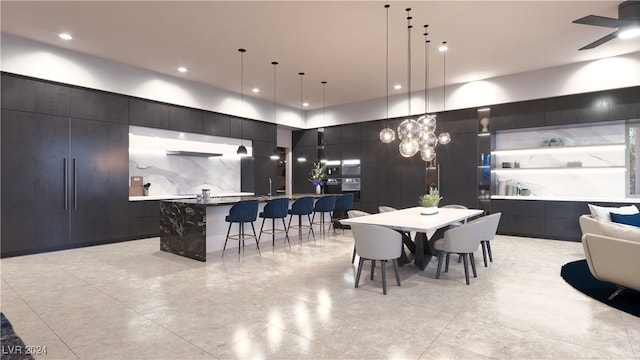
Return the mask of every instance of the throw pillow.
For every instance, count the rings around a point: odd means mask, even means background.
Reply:
[[[625,206],[619,207],[606,207],[588,204],[592,216],[598,220],[612,222],[610,215],[611,212],[618,214],[635,214],[640,213],[639,209],[634,205]]]
[[[613,222],[640,227],[640,214],[619,214],[611,212],[610,215]]]

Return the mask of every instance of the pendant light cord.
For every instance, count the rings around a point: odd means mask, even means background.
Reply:
[[[425,98],[425,114],[427,114],[428,113],[429,105],[428,86],[429,74],[429,48],[430,40],[427,39],[428,34],[427,30],[429,25],[425,24],[424,27],[425,48],[424,53],[425,51],[425,88],[424,92]]]
[[[306,74],[303,72],[299,72],[298,75],[300,75],[300,113],[301,121],[303,118],[303,76]]]
[[[275,124],[276,122],[276,65],[278,65],[278,62],[274,61],[271,63],[273,66],[273,120]]]
[[[386,114],[387,126],[388,128],[389,114],[389,9],[390,5],[386,4],[384,7],[386,8],[386,62],[385,67],[386,65]]]
[[[443,51],[443,111],[447,110],[446,109],[446,54],[447,50]],[[445,45],[446,45],[446,41],[442,43]]]
[[[408,35],[408,57],[407,61],[408,81],[408,116],[411,117],[411,31],[412,27],[411,22],[412,17],[410,15],[411,8],[406,9],[407,13]]]

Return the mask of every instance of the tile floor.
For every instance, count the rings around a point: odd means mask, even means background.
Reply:
[[[47,354],[35,358],[46,359],[584,359],[640,359],[640,319],[587,298],[564,282],[559,274],[562,264],[584,257],[579,243],[501,236],[492,242],[495,258],[488,268],[483,268],[479,252],[478,278],[472,278],[470,286],[465,285],[461,264],[454,263],[442,278],[436,281],[434,260],[423,273],[411,264],[401,268],[402,287],[395,286],[392,267],[388,265],[388,296],[382,296],[380,275],[370,282],[368,266],[359,289],[354,288],[355,267],[350,262],[353,241],[350,231],[317,235],[317,241],[293,236],[291,250],[280,241],[273,250],[269,241],[263,241],[261,257],[248,242],[244,254],[238,257],[237,252],[209,253],[207,264],[160,252],[158,238],[20,257],[1,259],[2,294],[1,308],[27,345],[46,346]]]

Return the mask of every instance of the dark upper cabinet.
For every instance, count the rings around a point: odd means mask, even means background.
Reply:
[[[490,131],[526,128],[543,126],[545,123],[545,101],[541,100],[535,100],[533,101],[526,101],[522,102],[492,105],[490,108],[490,123],[489,127]]]
[[[172,130],[195,133],[202,133],[202,112],[198,110],[174,106],[169,106],[168,113],[168,128]]]
[[[437,115],[437,123],[436,134],[439,134],[443,132],[447,132],[451,134],[464,133],[477,133],[477,109],[464,109],[442,113]]]
[[[342,156],[341,160],[356,159],[360,159],[360,142],[354,142],[356,143],[351,142],[353,143],[343,143],[341,147],[342,149]]]
[[[229,119],[229,137],[240,139],[249,139],[248,134],[244,133],[245,128],[248,132],[247,126],[243,126],[244,120],[238,117],[230,116]]]
[[[342,126],[331,126],[333,127],[328,127],[324,128],[323,142],[325,145],[332,144],[340,144],[342,141],[341,136],[341,132]]]
[[[360,123],[353,124],[341,125],[341,143],[352,143],[361,141],[360,136]]]
[[[608,96],[608,104],[610,107],[610,114],[611,120],[640,119],[640,87],[633,87],[630,88],[611,90]]]
[[[317,148],[318,142],[318,129],[310,129],[308,130],[300,130],[292,132],[292,145],[294,150],[301,147],[307,147],[316,146]]]
[[[277,140],[277,128],[276,124],[266,122],[258,121],[248,121],[253,128],[253,135],[251,138],[252,140],[275,143]]]
[[[593,93],[579,94],[546,99],[545,103],[545,120],[544,125],[549,126],[596,122],[610,120],[610,115],[609,108],[606,102],[608,98],[604,92],[597,92]]]
[[[224,114],[208,112],[204,112],[202,115],[202,132],[205,134],[226,137],[230,137],[230,117]]]
[[[369,141],[380,141],[379,135],[380,131],[386,127],[387,122],[383,121],[372,121],[368,122],[361,123],[361,135],[360,139],[362,142]]]
[[[70,117],[91,120],[103,121],[115,123],[128,124],[129,115],[128,111],[129,101],[125,96],[87,89],[75,88],[70,88]]]
[[[154,128],[165,129],[169,129],[169,105],[141,99],[132,98],[129,101],[129,124],[134,125]]]
[[[334,161],[338,160],[342,160],[342,145],[340,144],[329,144],[324,146],[324,151],[326,156],[328,160]]]
[[[48,82],[3,73],[1,78],[2,82],[2,93],[1,100],[3,109],[9,109],[53,115],[65,116],[69,115],[70,93],[69,87]]]

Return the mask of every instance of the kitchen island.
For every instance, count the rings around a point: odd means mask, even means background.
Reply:
[[[160,209],[160,250],[200,261],[206,261],[207,252],[223,250],[228,225],[224,218],[229,214],[229,209],[240,200],[258,199],[260,213],[267,201],[277,198],[286,197],[292,202],[296,199],[305,196],[319,197],[321,195],[311,194],[296,194],[288,196],[256,196],[222,197],[199,201],[195,199],[179,199],[162,201]],[[239,242],[229,242],[226,247],[239,246]],[[256,224],[257,231],[260,224]]]

